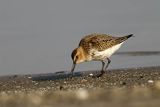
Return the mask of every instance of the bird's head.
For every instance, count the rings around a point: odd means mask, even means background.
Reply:
[[[82,48],[83,47],[79,47],[75,49],[74,49],[71,55],[73,63],[73,64],[71,72],[73,72],[76,65],[77,64],[84,62],[86,60],[84,52]]]

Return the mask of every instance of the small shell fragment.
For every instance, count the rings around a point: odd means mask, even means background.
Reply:
[[[89,76],[93,76],[92,72],[91,74],[90,72]]]
[[[148,80],[148,83],[153,83],[155,81],[151,80]]]

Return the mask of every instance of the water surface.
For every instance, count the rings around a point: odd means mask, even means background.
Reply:
[[[62,1],[60,0],[56,1],[52,0],[10,0],[4,1],[0,1],[0,75],[13,74],[47,73],[66,70],[68,72],[71,68],[72,63],[70,55],[73,49],[76,48],[81,38],[85,35],[96,32],[101,33],[107,33],[116,36],[121,36],[133,33],[135,37],[128,40],[118,52],[135,52],[149,51],[154,52],[160,50],[160,29],[160,16],[159,12],[160,8],[160,1],[156,0],[97,0],[81,0],[77,1],[73,0]],[[153,66],[160,65],[159,54],[146,53],[147,55],[135,53],[129,54],[131,53],[124,53],[119,55],[115,55],[111,58],[112,60],[111,66],[108,68],[121,68],[141,66]],[[101,63],[95,62],[79,64],[76,69],[78,71],[84,70],[99,69]]]

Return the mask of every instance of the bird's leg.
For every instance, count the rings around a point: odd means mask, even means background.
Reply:
[[[106,72],[104,70],[105,63],[102,59],[101,63],[102,61],[102,66],[101,73],[102,73]]]
[[[104,69],[105,63],[102,59],[101,63],[102,61],[102,66],[101,73],[100,74],[96,76],[98,78],[102,76],[105,72]]]
[[[107,57],[108,62],[105,68],[105,70],[106,70],[111,62],[112,61],[108,58]]]

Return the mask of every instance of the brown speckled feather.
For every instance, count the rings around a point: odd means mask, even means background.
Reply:
[[[122,37],[113,37],[106,34],[99,34],[96,33],[88,35],[81,39],[80,44],[79,42],[79,46],[82,46],[86,52],[87,53],[88,53],[90,49],[95,49],[99,51],[103,51],[115,45],[119,44],[124,41],[128,39],[128,38],[132,36],[133,35],[130,35]]]

